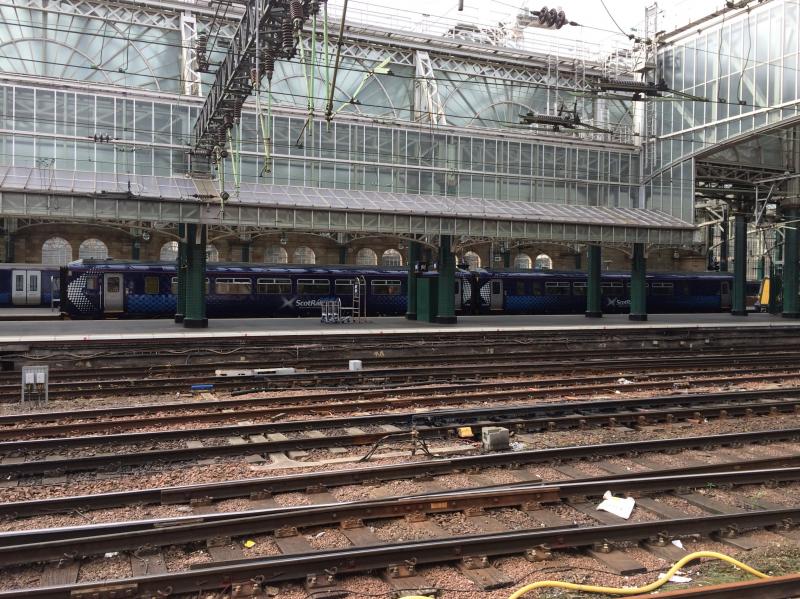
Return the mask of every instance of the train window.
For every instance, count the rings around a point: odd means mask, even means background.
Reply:
[[[550,281],[545,283],[545,291],[547,295],[570,295],[570,282],[554,282]]]
[[[118,293],[120,290],[120,282],[121,276],[107,276],[106,283],[106,288],[107,292],[112,293]]]
[[[291,294],[291,279],[263,278],[259,278],[257,281],[257,294]]]
[[[400,280],[375,280],[371,282],[372,295],[400,295],[401,291],[401,284]]]
[[[353,295],[353,288],[356,284],[356,279],[335,279],[335,295]]]
[[[491,284],[491,292],[493,295],[497,295],[501,293],[502,291],[501,282],[499,281],[492,281]]]
[[[520,296],[526,295],[525,285],[525,281],[520,280],[516,281],[515,280],[515,284],[514,293],[515,295]]]
[[[252,280],[245,278],[217,278],[215,281],[215,289],[217,294],[236,295],[248,295],[252,293]]]
[[[17,292],[21,292],[25,291],[24,286],[25,279],[25,275],[19,274],[15,276],[15,289]]]
[[[623,283],[619,281],[605,281],[601,283],[601,294],[606,295],[614,295],[623,293]]]
[[[330,293],[330,282],[325,279],[297,279],[297,292],[301,295],[326,295]]]
[[[171,292],[174,296],[178,294],[178,277],[171,277]],[[209,278],[205,278],[205,293],[207,296],[210,292],[210,282]]]
[[[532,281],[532,295],[536,296],[540,296],[544,294],[544,289],[542,281]]]
[[[159,277],[155,276],[146,276],[144,279],[144,293],[150,295],[159,294],[160,290]]]
[[[586,296],[587,282],[573,282],[573,294],[575,295],[582,296]]]
[[[673,295],[673,282],[653,282],[651,286],[653,295]]]
[[[85,288],[88,290],[97,290],[98,288],[98,280],[96,276],[87,276],[86,281]]]

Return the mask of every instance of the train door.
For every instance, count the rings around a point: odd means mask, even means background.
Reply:
[[[500,279],[490,279],[490,310],[503,310],[503,281]]]
[[[40,305],[41,301],[41,272],[32,270],[12,270],[12,304],[16,306],[21,306]]]
[[[457,277],[455,281],[454,291],[455,295],[454,300],[454,306],[455,310],[463,310],[462,284],[462,280]]]
[[[123,278],[122,274],[110,273],[103,276],[103,308],[105,313],[114,312],[123,312]]]
[[[727,281],[722,281],[720,289],[720,308],[723,310],[727,310],[731,308],[731,300],[730,283]]]

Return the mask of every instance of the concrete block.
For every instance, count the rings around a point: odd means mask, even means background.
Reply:
[[[509,449],[509,429],[502,427],[485,427],[481,429],[481,436],[483,448],[486,451],[505,451]]]

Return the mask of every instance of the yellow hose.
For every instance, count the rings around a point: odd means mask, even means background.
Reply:
[[[510,595],[509,599],[518,599],[530,591],[541,588],[552,587],[593,593],[625,595],[632,595],[648,593],[666,584],[677,571],[689,562],[702,558],[712,558],[725,561],[740,569],[760,578],[769,578],[769,576],[729,556],[714,551],[698,551],[684,557],[673,565],[664,577],[650,584],[636,588],[618,588],[578,584],[560,581],[541,581],[529,584],[519,589]]]

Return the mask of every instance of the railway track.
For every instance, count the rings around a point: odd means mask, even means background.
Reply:
[[[370,520],[426,516],[434,514],[514,507],[535,511],[546,505],[572,500],[591,501],[609,491],[618,495],[666,493],[680,490],[684,493],[711,485],[730,487],[800,481],[800,468],[782,468],[694,473],[676,473],[672,470],[642,472],[615,479],[604,477],[539,484],[498,485],[490,488],[464,489],[374,500],[283,508],[272,508],[240,512],[212,514],[41,530],[0,533],[0,567],[57,559],[67,554],[89,556],[112,552],[135,550],[142,546],[157,547],[192,543],[222,537],[233,538],[317,527],[338,525],[342,527]],[[784,527],[790,530],[792,522],[785,522]],[[776,459],[772,465],[783,463]]]
[[[0,477],[75,472],[125,466],[139,466],[154,462],[173,462],[227,456],[260,454],[265,455],[279,452],[376,445],[386,440],[443,439],[463,427],[471,427],[476,436],[484,426],[505,426],[520,433],[571,428],[585,428],[599,426],[640,426],[688,419],[725,418],[800,412],[800,389],[773,389],[764,390],[612,400],[537,404],[519,406],[441,410],[426,412],[391,413],[258,424],[244,424],[105,435],[22,440],[0,442],[0,456],[23,455],[27,460],[0,464]],[[161,441],[215,439],[232,440],[224,444],[175,448],[136,450],[137,445],[151,447]],[[46,453],[67,450],[80,447],[82,455],[68,457]],[[116,445],[125,446],[122,453],[106,453],[107,449]],[[297,433],[292,439],[286,434]]]
[[[279,364],[298,366],[316,359],[318,368],[327,361],[338,364],[345,353],[352,359],[397,361],[409,355],[439,359],[467,354],[506,353],[536,347],[539,352],[552,355],[560,351],[567,357],[589,353],[612,353],[711,349],[734,353],[752,350],[754,338],[766,352],[798,351],[800,342],[791,327],[773,326],[736,328],[680,326],[649,330],[610,329],[606,330],[472,331],[455,331],[443,333],[350,334],[345,329],[329,335],[280,336],[249,336],[245,330],[236,338],[170,338],[169,329],[162,335],[146,339],[93,339],[88,346],[83,337],[59,337],[56,350],[52,338],[6,343],[0,350],[0,362],[5,370],[12,370],[24,361],[50,364],[52,369],[120,367],[124,365],[141,370],[143,366],[232,363],[230,361]]]
[[[387,390],[380,389],[280,397],[214,400],[190,403],[186,402],[53,412],[36,412],[0,416],[0,441],[24,438],[84,434],[100,432],[107,436],[112,433],[144,427],[251,419],[275,419],[284,417],[384,410],[490,401],[495,403],[561,396],[577,396],[606,391],[631,391],[673,389],[677,384],[683,387],[728,384],[735,373],[737,384],[747,382],[778,382],[800,378],[800,372],[787,372],[781,367],[754,368],[748,375],[727,369],[711,371],[686,370],[663,373],[654,377],[631,374],[599,375],[588,377],[517,379],[513,381],[422,386],[418,387]],[[576,410],[581,408],[579,404],[574,404]]]
[[[134,378],[108,378],[115,373],[101,370],[82,373],[83,380],[61,381],[57,372],[53,373],[49,386],[50,400],[98,397],[121,393],[128,395],[160,394],[187,391],[195,384],[213,384],[215,389],[245,393],[298,387],[331,388],[372,384],[421,384],[427,382],[453,382],[505,376],[538,376],[557,373],[602,372],[625,370],[656,372],[684,366],[699,368],[729,367],[756,368],[760,366],[794,368],[800,358],[800,354],[786,353],[779,355],[754,352],[733,357],[729,355],[686,355],[607,359],[585,359],[578,361],[538,360],[527,362],[514,359],[499,361],[493,357],[467,363],[409,367],[369,368],[359,371],[342,370],[297,372],[293,374],[266,374],[244,377],[217,376],[213,373],[191,375],[175,374],[161,378],[152,378],[144,369]],[[19,382],[0,384],[0,403],[19,402]]]
[[[523,451],[484,454],[337,470],[284,475],[270,474],[264,477],[184,486],[165,487],[14,502],[0,503],[0,518],[17,518],[82,510],[114,508],[137,504],[156,504],[171,505],[217,501],[246,497],[269,497],[276,493],[305,492],[310,489],[326,489],[357,484],[377,484],[388,481],[428,479],[432,477],[459,472],[476,472],[491,468],[507,468],[511,472],[526,465],[567,463],[571,460],[591,460],[698,449],[709,450],[716,447],[735,447],[800,441],[800,428],[740,433],[673,438],[595,445],[580,445]],[[729,470],[800,467],[800,456],[790,452],[778,457],[747,459],[721,465],[682,466],[674,468],[675,475],[682,472],[699,474],[718,471],[723,467]],[[622,476],[615,474],[601,480],[611,480]]]
[[[290,553],[278,556],[240,559],[194,565],[190,570],[134,577],[113,581],[80,583],[0,592],[2,598],[30,597],[38,599],[66,599],[78,596],[105,596],[111,590],[115,596],[159,596],[194,593],[249,585],[252,590],[262,591],[266,585],[286,581],[304,580],[313,589],[336,588],[338,577],[363,572],[384,572],[387,581],[414,575],[422,565],[458,563],[468,570],[490,569],[489,558],[518,554],[534,559],[546,558],[551,550],[589,548],[621,542],[650,542],[654,546],[687,535],[702,535],[728,538],[733,530],[738,532],[761,529],[788,530],[791,522],[800,518],[800,508],[792,507],[639,522],[581,527],[555,527],[447,537],[395,543],[368,544],[340,549]],[[403,570],[398,577],[398,567]]]

